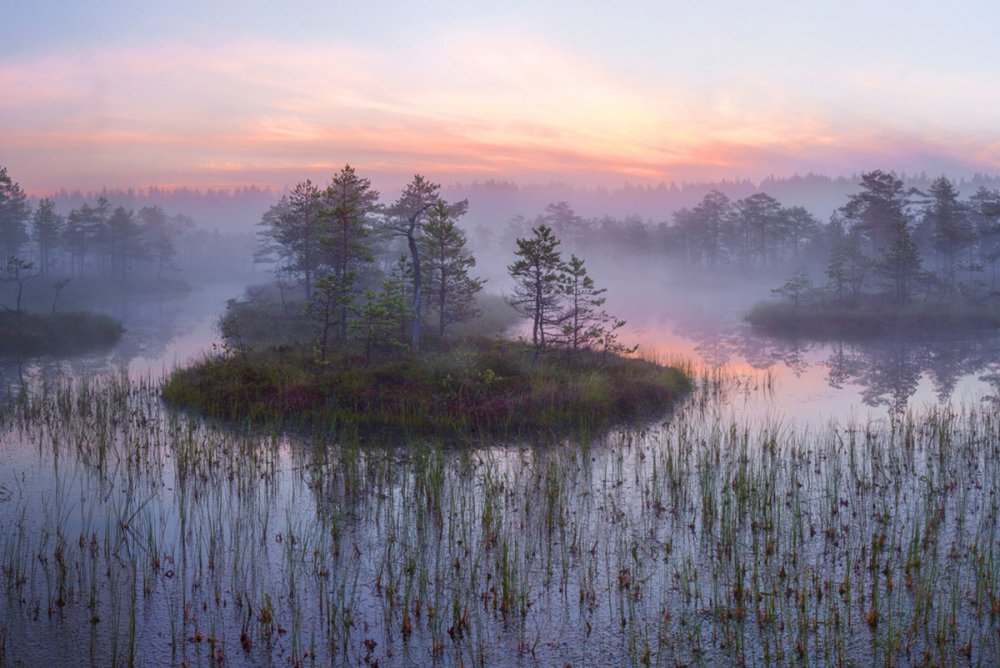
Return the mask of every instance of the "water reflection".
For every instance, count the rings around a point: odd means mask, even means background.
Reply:
[[[759,417],[780,414],[789,418],[851,417],[855,408],[866,407],[883,414],[898,415],[910,407],[984,395],[1000,397],[1000,335],[990,334],[952,338],[915,337],[865,341],[816,341],[765,336],[741,322],[742,301],[723,306],[703,295],[695,295],[683,304],[652,304],[620,309],[632,328],[624,337],[665,360],[692,360],[696,369],[723,368],[739,376],[767,370],[776,377],[776,392],[765,402],[739,408]],[[210,352],[218,337],[216,324],[227,299],[241,295],[244,285],[234,282],[204,286],[185,295],[149,297],[125,296],[93,307],[122,320],[127,330],[115,347],[72,358],[0,358],[0,386],[30,380],[90,376],[109,371],[124,371],[134,378],[158,379],[173,368],[195,360]]]
[[[189,293],[147,296],[135,295],[118,295],[110,300],[94,304],[91,308],[120,320],[125,325],[125,332],[114,346],[68,357],[51,356],[0,356],[0,383],[5,385],[43,379],[49,380],[90,376],[110,371],[127,373],[134,378],[159,378],[176,366],[186,363],[210,351],[212,343],[218,340],[217,321],[223,311],[226,300],[242,293],[242,284],[221,283],[202,287]]]
[[[647,328],[647,343],[655,347],[683,348],[685,339],[691,355],[704,366],[740,368],[745,365],[755,370],[784,369],[792,387],[782,403],[795,403],[794,389],[813,386],[820,380],[830,389],[853,397],[868,407],[883,409],[891,415],[901,415],[915,399],[944,403],[963,393],[996,394],[1000,389],[1000,336],[994,333],[946,337],[909,336],[857,341],[817,341],[799,338],[780,338],[764,335],[737,320],[702,316],[691,317],[677,316],[670,331],[682,341],[657,342],[658,333]]]

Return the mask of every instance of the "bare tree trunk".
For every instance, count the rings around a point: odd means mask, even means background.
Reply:
[[[414,288],[411,330],[411,347],[413,351],[419,350],[420,336],[420,314],[422,291],[421,271],[419,253],[415,238],[416,216],[410,219],[407,238],[413,264],[413,282]]]
[[[346,285],[346,274],[348,267],[348,222],[344,214],[341,221],[341,238],[340,278],[342,291]],[[339,329],[339,339],[346,342],[347,336],[347,318],[348,308],[346,294],[342,294],[341,299],[341,303]],[[346,185],[344,189],[346,199]]]
[[[446,283],[447,277],[442,263],[438,298],[439,304],[439,335],[442,339],[444,337],[446,321],[445,307],[446,301]]]

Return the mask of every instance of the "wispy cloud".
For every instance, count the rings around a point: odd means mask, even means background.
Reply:
[[[1,63],[0,158],[29,190],[42,191],[60,186],[102,187],[170,182],[195,185],[286,184],[306,177],[321,178],[346,161],[389,179],[402,179],[419,170],[441,179],[487,177],[617,183],[624,181],[749,177],[808,170],[849,171],[877,166],[913,169],[935,163],[994,169],[998,163],[997,145],[980,141],[987,110],[976,111],[968,130],[946,118],[957,113],[958,102],[936,100],[912,79],[877,72],[851,74],[821,97],[810,96],[749,70],[715,86],[685,88],[676,82],[644,80],[540,40],[500,34],[463,34],[409,52],[251,41],[208,47],[174,44],[138,49],[109,48],[94,52]],[[920,112],[901,104],[898,112],[884,107],[893,100],[921,96]],[[968,101],[975,79],[949,84]],[[945,120],[932,125],[928,113]],[[853,94],[856,105],[842,101]]]

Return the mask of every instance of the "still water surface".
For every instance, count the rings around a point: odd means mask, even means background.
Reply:
[[[70,360],[8,360],[5,369],[10,398],[0,435],[0,664],[23,665],[478,665],[673,665],[679,663],[878,661],[894,655],[908,661],[965,654],[988,663],[1000,656],[996,618],[986,613],[1000,568],[979,558],[996,547],[998,461],[990,398],[998,371],[998,338],[858,344],[791,342],[760,337],[739,324],[737,309],[712,313],[646,308],[626,314],[645,353],[690,363],[712,381],[666,421],[580,443],[504,443],[473,449],[438,443],[369,447],[279,436],[247,437],[161,409],[155,384],[167,371],[210,352],[223,304],[241,288],[223,284],[173,300],[108,305],[128,330],[114,350]],[[908,409],[922,416],[905,436],[894,425]],[[127,376],[83,386],[73,379],[117,371]],[[942,450],[940,434],[959,424],[954,443]],[[901,557],[918,544],[923,567]],[[34,398],[15,398],[21,382],[33,387]]]

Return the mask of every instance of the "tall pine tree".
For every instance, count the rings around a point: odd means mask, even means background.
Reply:
[[[443,337],[447,326],[474,318],[480,313],[476,305],[476,297],[486,281],[469,276],[469,271],[477,262],[468,250],[466,235],[455,223],[449,207],[443,202],[438,202],[431,211],[425,224],[420,246],[426,265],[425,275],[429,298],[438,319],[438,335]]]
[[[552,338],[560,332],[563,322],[562,304],[563,294],[562,278],[563,272],[563,261],[557,248],[560,243],[548,226],[543,224],[532,228],[532,236],[526,239],[517,238],[515,255],[519,258],[507,268],[515,283],[514,292],[506,300],[521,315],[532,320],[532,342],[537,350],[543,350]]]
[[[425,223],[430,215],[430,211],[444,201],[439,194],[440,186],[427,180],[422,175],[416,175],[390,209],[389,213],[388,228],[391,233],[406,239],[412,265],[412,311],[410,346],[415,351],[419,349],[423,291],[422,260],[419,245]],[[451,204],[445,203],[451,215],[456,217],[464,214],[469,206],[467,200]]]
[[[323,194],[324,206],[322,214],[325,222],[322,243],[328,269],[333,273],[332,279],[325,282],[323,290],[326,294],[334,288],[340,291],[339,295],[325,295],[324,303],[330,303],[330,298],[338,304],[336,333],[339,340],[343,341],[347,338],[349,308],[355,293],[357,280],[364,268],[371,260],[371,253],[368,242],[373,223],[372,218],[380,209],[378,192],[372,188],[370,180],[359,176],[351,165],[345,165],[333,178]]]
[[[40,271],[43,276],[48,275],[52,265],[52,254],[57,247],[65,220],[55,209],[55,202],[49,198],[43,198],[38,204],[32,220],[32,237],[39,249]]]
[[[28,239],[26,228],[28,218],[30,214],[30,207],[26,195],[17,182],[13,181],[5,167],[0,167],[0,263],[5,263],[9,257],[16,257],[22,246]]]

